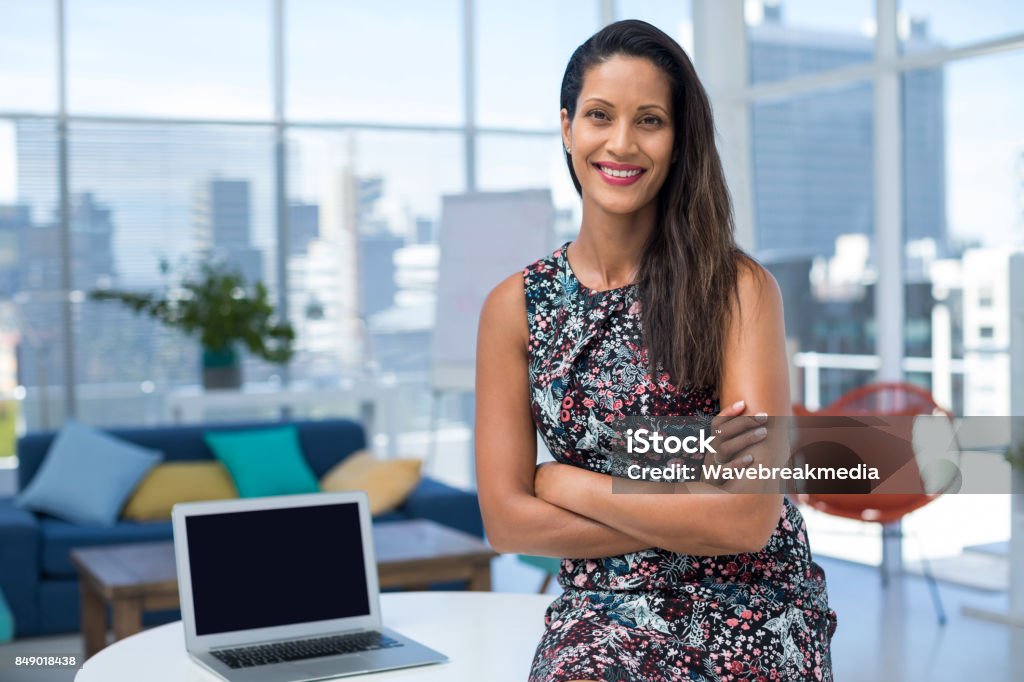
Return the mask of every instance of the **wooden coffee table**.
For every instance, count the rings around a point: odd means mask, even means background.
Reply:
[[[179,600],[173,542],[156,542],[82,548],[71,550],[71,558],[78,571],[81,597],[81,624],[86,659],[105,647],[107,629],[106,606],[111,606],[115,641],[142,631],[142,613],[150,611],[179,608]],[[488,591],[491,586],[490,560],[498,555],[484,542],[472,535],[426,520],[374,523],[373,532],[381,588],[423,589],[430,584],[453,581],[464,582],[469,590]]]

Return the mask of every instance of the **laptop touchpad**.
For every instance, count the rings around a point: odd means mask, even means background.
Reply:
[[[304,674],[312,677],[319,676],[328,677],[354,673],[368,670],[369,661],[360,654],[354,653],[334,657],[291,662]]]

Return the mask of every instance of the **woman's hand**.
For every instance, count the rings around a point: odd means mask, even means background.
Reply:
[[[720,465],[724,468],[744,468],[753,463],[753,457],[749,454],[741,454],[748,448],[764,440],[768,432],[764,425],[767,421],[767,414],[744,415],[745,402],[740,400],[724,409],[711,421],[715,436],[715,453],[709,453],[704,460],[704,465]],[[721,485],[725,483],[726,479],[707,479],[708,484]]]

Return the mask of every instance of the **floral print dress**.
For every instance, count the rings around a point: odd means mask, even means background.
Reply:
[[[579,679],[628,682],[767,680],[832,680],[830,642],[838,619],[828,603],[824,571],[812,559],[802,514],[787,498],[770,542],[760,552],[715,556],[683,555],[656,548],[619,556],[563,558],[558,580],[564,591],[545,611],[545,630],[533,661],[529,682],[562,682]],[[589,290],[577,280],[568,263],[565,245],[523,270],[529,331],[529,375],[533,421],[556,461],[604,473],[611,471],[607,450],[598,444],[616,422],[630,416],[709,416],[719,413],[718,398],[710,388],[688,387],[677,394],[664,371],[650,372],[641,332],[640,303],[634,285],[606,291]]]

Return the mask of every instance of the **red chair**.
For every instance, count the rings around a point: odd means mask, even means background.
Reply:
[[[913,492],[896,494],[878,493],[864,494],[853,493],[847,494],[802,492],[795,495],[797,502],[834,516],[882,524],[883,537],[902,537],[902,531],[891,526],[910,513],[927,505],[943,493],[927,491],[919,468],[911,431],[913,419],[893,421],[898,428],[904,426],[908,431],[900,438],[890,438],[882,455],[872,447],[872,455],[885,459],[890,471],[901,477],[898,488]],[[850,391],[825,408],[813,412],[800,405],[793,405],[793,416],[863,416],[908,417],[924,415],[945,415],[951,422],[954,415],[937,404],[929,393],[920,387],[905,383],[886,382],[869,384]],[[946,617],[930,565],[922,552],[924,572],[938,615],[940,625],[946,624]],[[795,459],[800,460],[804,444],[798,436],[793,449]],[[864,449],[864,433],[859,433],[860,440],[852,450]],[[887,574],[882,569],[883,586],[887,585]],[[837,429],[838,439],[843,440],[842,431]],[[957,443],[958,459],[960,449]]]

